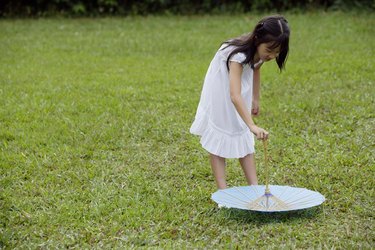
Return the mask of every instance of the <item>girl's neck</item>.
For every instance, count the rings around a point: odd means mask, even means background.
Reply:
[[[254,56],[254,63],[257,63],[260,59],[257,51]]]

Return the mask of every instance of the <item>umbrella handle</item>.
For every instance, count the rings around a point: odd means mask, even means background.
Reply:
[[[263,140],[264,154],[265,167],[266,177],[266,186],[265,193],[266,195],[270,195],[271,193],[270,194],[269,183],[269,169],[268,164],[267,147],[267,140],[265,139]]]

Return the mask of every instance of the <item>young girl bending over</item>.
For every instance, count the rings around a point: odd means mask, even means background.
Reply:
[[[284,68],[289,48],[289,40],[290,32],[287,21],[283,16],[267,16],[259,21],[252,32],[246,35],[226,41],[221,46],[211,62],[206,75],[195,119],[190,129],[190,133],[201,136],[200,144],[210,153],[210,162],[218,189],[223,189],[227,188],[225,177],[225,158],[238,158],[249,185],[258,185],[257,180],[254,156],[254,134],[257,139],[264,140],[268,139],[269,134],[266,130],[255,125],[251,115],[259,115],[260,69],[263,63],[275,59],[280,71]]]

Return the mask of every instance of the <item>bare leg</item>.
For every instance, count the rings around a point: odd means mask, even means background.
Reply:
[[[248,184],[251,185],[258,185],[257,177],[256,172],[256,167],[255,163],[254,154],[249,154],[244,157],[239,159],[241,165],[243,170]]]
[[[217,186],[218,189],[224,189],[228,186],[226,185],[225,164],[225,158],[211,154],[210,155],[210,160],[211,166],[215,179]]]

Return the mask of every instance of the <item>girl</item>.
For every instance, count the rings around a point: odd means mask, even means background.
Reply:
[[[288,55],[290,31],[286,19],[282,16],[277,15],[266,17],[259,21],[252,32],[246,35],[224,42],[212,60],[206,75],[195,119],[190,129],[190,133],[201,136],[200,145],[210,153],[210,162],[218,189],[225,189],[227,186],[225,178],[225,158],[238,158],[244,172],[248,185],[258,185],[254,157],[254,135],[261,140],[268,140],[269,132],[255,125],[251,115],[259,115],[260,68],[264,62],[276,59],[279,69],[283,69]]]

